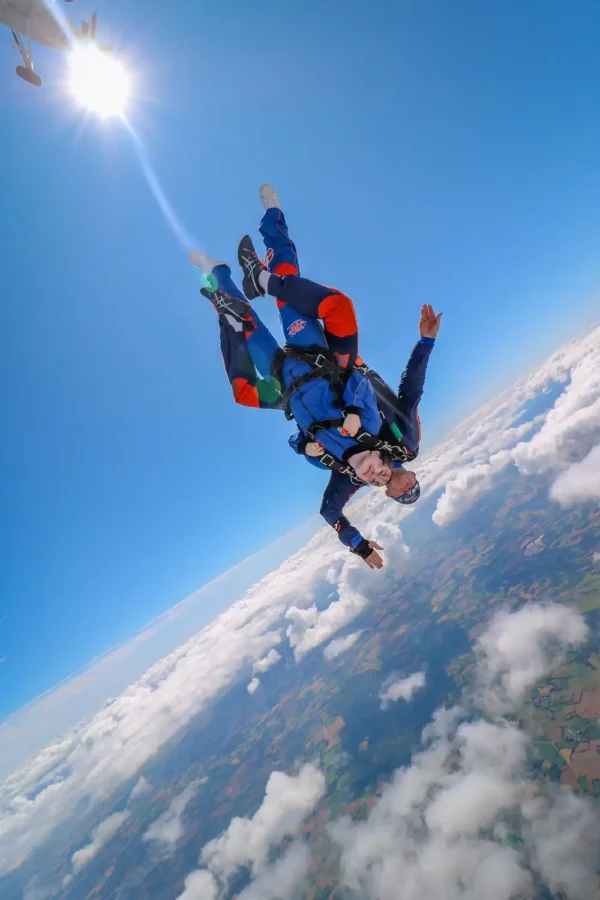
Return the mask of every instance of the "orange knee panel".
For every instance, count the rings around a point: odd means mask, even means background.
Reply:
[[[275,266],[272,273],[279,276],[294,275],[298,275],[298,268],[294,264],[286,262],[282,262]]]
[[[324,298],[319,305],[318,314],[324,323],[326,331],[337,337],[348,337],[357,334],[358,328],[356,314],[353,303],[349,297],[340,293],[335,293]]]
[[[233,394],[236,403],[250,407],[259,408],[260,404],[258,392],[257,388],[249,383],[245,378],[233,378],[232,385]]]

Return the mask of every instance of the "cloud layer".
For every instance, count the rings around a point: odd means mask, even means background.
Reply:
[[[359,557],[351,556],[344,549],[332,555],[326,576],[327,580],[337,586],[337,597],[324,611],[319,611],[316,605],[308,607],[289,606],[285,618],[291,623],[285,632],[297,662],[309,652],[332,638],[337,632],[355,619],[368,605],[372,597],[385,591],[401,573],[408,552],[399,527],[387,519],[396,511],[388,508],[377,520],[370,517],[369,536],[385,548],[388,554],[386,568],[379,571],[370,570]],[[363,504],[363,515],[368,506],[368,499]],[[377,495],[374,500],[381,502],[381,496]]]
[[[367,900],[420,900],[424,897],[442,897],[447,900],[534,900],[539,882],[570,900],[590,900],[600,888],[596,870],[600,849],[598,814],[592,803],[552,784],[546,793],[529,776],[527,736],[507,719],[473,718],[469,709],[439,710],[425,733],[426,748],[415,755],[409,767],[397,770],[365,822],[356,823],[347,817],[330,826],[331,836],[341,851],[341,882],[349,897]],[[477,693],[486,708],[496,707],[498,680],[502,686],[501,700],[516,704],[534,680],[558,665],[567,649],[585,638],[586,628],[579,613],[562,607],[535,606],[528,621],[520,613],[499,615],[480,640],[477,673]],[[508,648],[522,625],[528,634],[515,653]],[[525,666],[523,654],[527,646],[536,660],[532,667]]]
[[[552,355],[540,369],[518,382],[497,401],[487,405],[460,426],[425,459],[420,480],[426,496],[443,489],[433,516],[434,522],[441,527],[449,525],[466,512],[493,487],[495,476],[512,464],[524,476],[557,473],[550,494],[551,498],[564,504],[596,499],[600,496],[600,360],[600,327],[567,345]],[[530,403],[542,399],[561,385],[565,386],[548,410],[522,422]]]

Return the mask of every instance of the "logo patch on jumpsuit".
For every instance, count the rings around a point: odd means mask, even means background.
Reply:
[[[294,337],[304,329],[306,325],[306,320],[299,318],[290,325],[288,329],[288,333],[290,337]]]

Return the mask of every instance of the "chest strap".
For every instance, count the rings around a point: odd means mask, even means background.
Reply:
[[[281,405],[285,410],[287,420],[293,419],[289,402],[294,393],[301,387],[313,380],[321,378],[329,381],[336,398],[333,405],[341,409],[344,405],[343,398],[344,382],[355,369],[365,376],[368,369],[367,365],[355,366],[341,371],[336,357],[329,349],[316,346],[304,348],[294,347],[286,344],[280,357],[279,365],[283,364],[284,357],[292,358],[310,366],[310,371],[294,380],[292,384],[282,394]],[[395,462],[402,463],[413,460],[417,454],[407,448],[401,440],[393,444],[361,428],[353,438],[364,450],[373,450],[385,453]],[[327,452],[319,459],[322,464],[343,474],[348,474],[354,482],[361,485],[366,483],[357,478],[352,467]],[[336,417],[313,422],[305,432],[308,440],[315,441],[317,431],[325,429],[340,429],[343,425],[344,417]],[[330,462],[324,462],[325,457]]]
[[[393,444],[379,437],[372,434],[361,428],[354,437],[354,440],[367,450],[373,450],[382,452],[386,454],[395,462],[403,463],[414,459],[417,454],[406,447],[402,441],[397,444]]]
[[[285,415],[288,420],[294,419],[290,407],[290,400],[294,393],[304,385],[316,379],[323,379],[328,381],[335,396],[334,407],[342,409],[344,404],[343,397],[344,383],[351,371],[342,373],[335,355],[326,348],[315,346],[304,348],[296,347],[286,344],[284,348],[280,363],[282,365],[284,356],[293,359],[310,366],[310,371],[294,380],[290,386],[282,392],[281,406],[285,409]]]
[[[358,477],[354,469],[348,464],[343,462],[328,452],[325,452],[322,456],[318,458],[319,463],[331,470],[335,471],[342,475],[349,477],[351,482],[359,487],[367,484]]]
[[[363,450],[372,450],[385,453],[395,462],[402,463],[413,460],[416,456],[416,452],[409,450],[403,443],[392,444],[372,434],[361,427],[353,438]],[[344,421],[343,417],[321,420],[313,423],[305,432],[307,439],[311,441],[317,440],[316,433],[320,430],[341,428]]]

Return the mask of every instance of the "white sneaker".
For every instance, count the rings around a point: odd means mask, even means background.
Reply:
[[[281,209],[281,204],[276,190],[269,184],[265,183],[259,187],[259,196],[264,208],[266,209],[273,208]]]
[[[203,272],[210,273],[216,266],[224,264],[222,261],[217,260],[205,252],[197,250],[189,252],[189,259],[191,263],[201,269]]]

